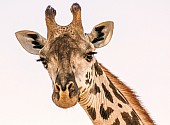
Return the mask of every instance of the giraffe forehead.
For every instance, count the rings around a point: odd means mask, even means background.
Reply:
[[[48,56],[53,55],[54,53],[58,55],[56,56],[62,56],[60,57],[66,56],[70,56],[70,54],[74,55],[74,56],[78,54],[83,54],[89,51],[93,51],[94,49],[94,45],[93,47],[92,43],[86,41],[81,39],[74,39],[68,34],[64,34],[60,36],[55,38],[55,39],[47,41],[46,45],[44,47],[41,52],[41,54],[43,53]]]
[[[67,36],[70,35],[68,36],[74,39],[80,39],[80,35],[79,35],[78,31],[74,30],[76,29],[70,25],[66,26],[58,26],[58,28],[51,29],[53,30],[53,32],[49,32],[49,39],[54,39],[56,37]]]

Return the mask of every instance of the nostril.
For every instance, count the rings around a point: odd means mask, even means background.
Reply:
[[[73,86],[73,82],[70,82],[68,87],[69,91],[72,87],[73,89],[74,84]]]
[[[58,87],[57,85],[57,90],[60,91],[59,85]]]
[[[56,90],[59,92],[60,91],[60,87],[58,85],[54,85],[56,86]]]
[[[68,88],[69,92],[69,97],[71,98],[77,95],[77,91],[76,90],[73,82],[69,82]]]

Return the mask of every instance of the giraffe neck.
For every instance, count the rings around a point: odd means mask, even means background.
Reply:
[[[144,123],[139,116],[127,98],[123,95],[119,89],[115,87],[114,82],[106,75],[108,75],[103,69],[104,67],[101,68],[98,63],[94,65],[94,69],[92,74],[96,74],[94,75],[90,75],[94,77],[92,78],[88,78],[93,80],[88,90],[81,95],[80,100],[80,104],[86,112],[92,121],[94,125],[101,125],[105,124],[110,125],[132,125],[130,124],[139,125],[143,125]],[[153,125],[152,123],[148,125]]]

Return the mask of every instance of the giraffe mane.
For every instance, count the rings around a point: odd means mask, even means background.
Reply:
[[[152,120],[147,112],[141,104],[139,100],[135,94],[136,93],[121,81],[106,68],[100,63],[101,68],[102,68],[106,75],[114,84],[125,97],[129,102],[130,105],[134,108],[135,112],[138,112],[136,113],[140,115],[139,116],[143,123],[149,125],[154,125],[154,124],[153,120]]]

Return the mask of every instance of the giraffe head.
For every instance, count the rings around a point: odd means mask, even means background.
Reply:
[[[55,20],[56,11],[50,6],[48,6],[45,12],[47,29],[47,39],[43,37],[38,33],[33,31],[24,30],[16,32],[16,36],[18,40],[24,49],[30,53],[36,55],[40,55],[40,59],[37,61],[41,61],[48,72],[53,84],[53,90],[52,99],[55,104],[60,107],[64,108],[68,108],[75,105],[79,100],[80,96],[89,88],[90,84],[87,84],[88,72],[89,76],[97,60],[93,57],[95,49],[107,45],[110,40],[112,36],[113,30],[113,22],[110,21],[101,23],[95,26],[92,30],[90,34],[85,34],[82,26],[81,17],[81,7],[75,2],[71,7],[71,11],[73,15],[73,20],[69,25],[65,26],[61,26],[56,23]]]

